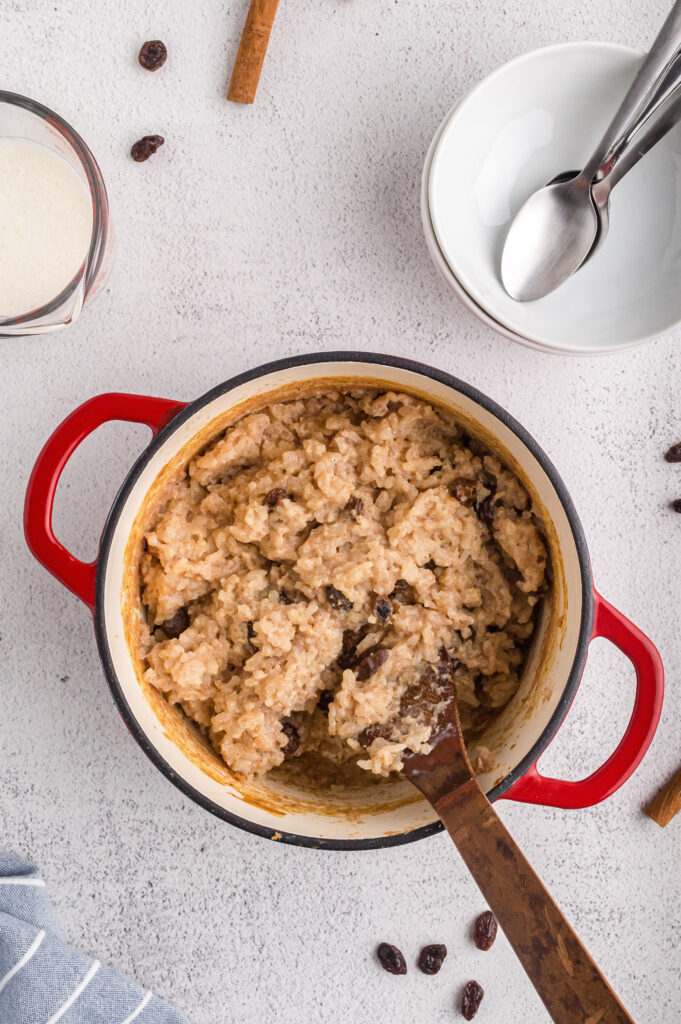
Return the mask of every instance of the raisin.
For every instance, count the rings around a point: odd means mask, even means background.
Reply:
[[[488,951],[494,943],[497,933],[498,926],[497,921],[494,915],[491,911],[487,910],[478,917],[475,924],[474,933],[474,939],[476,947],[483,951]]]
[[[449,700],[455,695],[454,674],[459,663],[449,657],[446,651],[443,647],[440,651],[440,659],[436,666],[428,665],[418,682],[408,687],[403,694],[400,703],[400,714],[415,717],[422,717],[431,718],[436,707],[443,702]]]
[[[494,494],[490,494],[475,505],[475,510],[479,520],[491,524],[494,519],[494,513],[497,502],[495,498]]]
[[[470,507],[474,503],[477,492],[477,480],[461,477],[454,480],[450,486],[450,492],[454,498],[460,502],[463,506]]]
[[[273,488],[265,496],[262,503],[271,508],[281,503],[288,495],[285,489],[281,488]]]
[[[319,693],[317,706],[324,714],[328,714],[329,707],[334,698],[334,692],[328,689],[324,689]]]
[[[335,610],[350,611],[354,605],[343,593],[333,586],[329,585],[326,589],[326,596],[329,603]]]
[[[392,606],[390,600],[386,598],[378,598],[374,605],[374,612],[381,623],[386,624],[392,613]]]
[[[436,571],[437,565],[432,558],[426,562],[422,568],[427,569],[431,571]]]
[[[461,1012],[463,1016],[467,1021],[471,1021],[475,1016],[479,1008],[484,995],[484,991],[477,981],[472,980],[466,985],[462,995],[461,1004]]]
[[[361,746],[365,748],[369,748],[376,738],[381,738],[388,740],[392,737],[393,731],[392,726],[388,723],[376,723],[369,726],[359,733],[357,739]]]
[[[413,588],[405,579],[398,579],[395,584],[393,591],[389,596],[394,600],[401,604],[412,604],[416,603],[416,596]]]
[[[678,442],[670,447],[665,454],[665,459],[667,462],[674,463],[681,462],[681,442]]]
[[[300,746],[300,737],[297,729],[291,722],[284,722],[281,727],[283,732],[288,739],[287,743],[283,748],[284,755],[290,755],[296,752]]]
[[[370,648],[361,655],[354,669],[356,679],[361,682],[365,681],[371,677],[387,660],[390,654],[390,650],[377,645]]]
[[[356,517],[360,516],[363,511],[364,504],[362,499],[358,497],[353,497],[346,503],[345,509]]]
[[[190,623],[189,615],[186,608],[180,608],[174,615],[160,624],[160,627],[169,639],[174,639],[180,636],[188,627]]]
[[[343,634],[342,651],[337,660],[337,666],[343,670],[353,668],[357,660],[356,649],[371,629],[370,624],[365,624],[356,630],[345,630]]]
[[[154,71],[161,67],[167,60],[167,49],[164,43],[160,40],[151,40],[145,42],[141,47],[138,58],[140,65],[145,69],[149,71]]]
[[[418,959],[418,968],[425,974],[430,975],[434,975],[438,973],[447,955],[447,947],[443,944],[431,944],[426,946],[422,949]]]
[[[675,499],[671,504],[671,508],[677,513],[681,513],[681,499]]]
[[[132,159],[138,162],[144,162],[157,151],[160,146],[164,144],[164,138],[159,135],[149,135],[142,138],[132,145],[131,152]]]
[[[384,969],[390,973],[396,975],[405,975],[407,972],[407,967],[405,959],[402,953],[396,946],[386,943],[381,943],[378,947],[376,953],[378,959]]]

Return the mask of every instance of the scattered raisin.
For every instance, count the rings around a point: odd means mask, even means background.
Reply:
[[[665,459],[667,462],[674,463],[681,462],[681,442],[678,442],[669,448],[665,455]]]
[[[447,949],[445,944],[431,944],[424,947],[421,951],[418,961],[418,968],[425,974],[430,975],[434,975],[438,973],[447,955]]]
[[[174,639],[179,637],[188,627],[190,623],[189,615],[186,608],[180,608],[174,615],[160,624],[160,627],[169,639]]]
[[[405,959],[402,953],[396,946],[386,943],[381,943],[378,947],[376,953],[378,959],[384,969],[390,973],[396,975],[405,975],[407,972],[407,967]]]
[[[363,682],[370,678],[387,660],[390,654],[390,650],[376,645],[362,654],[357,663],[354,669],[355,675],[358,681]]]
[[[422,568],[427,569],[431,571],[436,571],[437,565],[435,561],[431,558],[426,562]]]
[[[475,1016],[479,1008],[484,995],[484,991],[477,981],[472,980],[468,983],[463,992],[461,1002],[461,1012],[463,1016],[467,1021],[471,1021]]]
[[[386,598],[378,598],[374,605],[374,612],[381,623],[385,624],[391,616],[392,610],[392,606],[390,600]]]
[[[328,689],[324,689],[319,693],[317,706],[324,714],[328,714],[329,707],[334,698],[334,692]]]
[[[416,595],[412,586],[405,579],[398,579],[395,584],[393,591],[389,596],[394,600],[401,604],[412,604],[416,603]]]
[[[285,489],[281,488],[273,488],[265,496],[263,500],[264,504],[271,508],[281,503],[288,495]]]
[[[681,499],[675,499],[671,504],[671,508],[677,513],[681,513]]]
[[[149,135],[142,138],[134,143],[131,149],[131,157],[137,162],[144,162],[157,151],[160,146],[164,144],[164,138],[159,135]]]
[[[297,729],[291,722],[284,722],[281,727],[283,732],[288,739],[287,743],[283,748],[284,755],[290,755],[296,752],[300,746],[300,737]]]
[[[329,603],[335,610],[350,611],[354,604],[340,591],[331,585],[326,587],[326,596]]]
[[[359,733],[357,739],[361,746],[365,748],[369,748],[376,738],[382,738],[388,740],[392,737],[393,729],[390,723],[376,723],[369,726]]]
[[[167,49],[164,43],[160,40],[151,40],[145,42],[141,47],[138,58],[140,65],[145,69],[149,71],[154,71],[161,67],[167,60]]]
[[[358,497],[353,497],[346,503],[345,509],[357,517],[361,515],[363,511],[364,504],[362,499]]]
[[[450,492],[463,506],[470,507],[474,503],[477,492],[477,480],[461,477],[454,480],[450,486]]]
[[[498,926],[497,921],[494,915],[491,911],[487,910],[478,917],[475,924],[474,933],[474,939],[476,947],[483,951],[488,951],[494,943],[497,933]]]

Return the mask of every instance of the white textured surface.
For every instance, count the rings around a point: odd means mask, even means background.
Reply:
[[[454,372],[500,401],[534,433],[561,471],[583,518],[599,588],[657,640],[667,665],[668,695],[659,734],[638,774],[605,805],[576,814],[503,803],[501,814],[639,1023],[676,1024],[681,1013],[678,972],[681,937],[680,820],[663,832],[641,814],[641,806],[681,761],[678,622],[681,522],[665,505],[681,493],[681,469],[661,461],[668,444],[681,438],[680,331],[634,353],[593,361],[533,354],[490,333],[456,304],[430,263],[420,231],[417,185],[428,141],[451,102],[499,62],[533,47],[567,39],[602,38],[644,47],[665,14],[667,3],[602,0],[572,7],[556,0],[435,4],[420,0],[282,0],[256,106],[230,106],[223,98],[247,5],[245,0],[186,2],[10,0],[3,10],[3,85],[54,106],[90,141],[109,187],[118,233],[118,262],[108,290],[66,334],[2,344],[1,557],[1,842],[39,861],[70,939],[175,1002],[197,1024],[313,1021],[325,1024],[451,1020],[458,986],[474,976],[488,989],[479,1022],[538,1023],[547,1018],[503,938],[487,956],[476,952],[466,932],[483,903],[446,837],[374,854],[321,853],[277,846],[235,831],[191,804],[155,771],[127,733],[107,693],[86,611],[31,559],[20,534],[22,495],[33,460],[49,432],[80,401],[99,391],[119,389],[191,398],[237,371],[292,353],[349,346],[411,355]],[[544,769],[575,778],[596,766],[617,742],[633,698],[632,672],[623,660],[599,642],[568,721],[543,763]],[[145,436],[143,429],[111,424],[84,446],[68,467],[57,501],[60,533],[79,553],[92,553],[110,500]],[[421,943],[445,940],[452,952],[438,978],[388,976],[372,960],[373,945],[383,939],[400,944],[412,965]],[[141,41],[164,38],[171,56],[158,74],[144,73],[134,62]],[[160,132],[167,144],[148,164],[136,165],[126,154],[137,136]]]

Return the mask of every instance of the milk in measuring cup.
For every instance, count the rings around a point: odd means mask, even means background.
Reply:
[[[59,295],[75,276],[87,256],[92,236],[92,200],[89,188],[65,159],[56,152],[38,143],[24,139],[0,137],[0,318],[15,317],[41,307]]]

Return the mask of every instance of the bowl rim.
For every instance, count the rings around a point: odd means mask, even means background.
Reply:
[[[450,122],[461,109],[484,87],[498,76],[518,65],[544,55],[569,51],[590,50],[610,51],[641,58],[645,57],[645,52],[637,47],[608,41],[588,40],[574,40],[537,47],[518,55],[499,65],[477,82],[451,106],[439,124],[429,147],[423,174],[422,189],[430,221],[430,231],[448,272],[444,278],[461,302],[482,322],[499,334],[528,348],[550,354],[570,355],[586,357],[612,355],[634,349],[663,337],[681,322],[681,317],[661,328],[638,336],[628,341],[615,344],[594,346],[587,349],[547,340],[538,333],[522,334],[497,318],[494,312],[472,295],[449,263],[439,243],[433,222],[430,206],[430,183],[431,171],[438,144]],[[429,231],[424,219],[424,208],[422,203],[422,220],[425,231]],[[429,247],[431,258],[435,263],[435,258]],[[443,273],[445,268],[436,267]],[[485,315],[480,317],[478,310]]]
[[[340,839],[300,835],[253,822],[218,805],[197,790],[174,770],[153,745],[137,721],[128,703],[114,667],[109,648],[105,612],[107,565],[114,534],[127,499],[144,468],[170,436],[199,410],[238,387],[272,373],[322,363],[354,363],[403,369],[442,384],[472,400],[496,417],[522,441],[547,475],[566,513],[578,557],[582,595],[582,610],[574,658],[556,709],[536,742],[518,765],[487,794],[491,803],[500,798],[531,768],[552,740],[568,711],[580,682],[594,621],[594,595],[590,561],[583,528],[566,486],[547,455],[525,428],[501,406],[474,387],[444,371],[413,360],[372,352],[341,350],[288,357],[266,363],[241,373],[215,386],[185,406],[159,432],[134,462],[112,504],[103,529],[98,556],[93,617],[98,652],[113,699],[130,733],[155,766],[186,796],[211,813],[246,832],[289,845],[328,850],[369,850],[404,845],[441,832],[444,827],[440,820],[399,834],[361,839]]]

